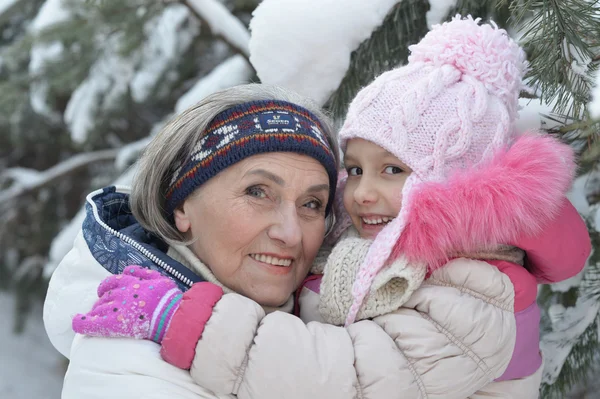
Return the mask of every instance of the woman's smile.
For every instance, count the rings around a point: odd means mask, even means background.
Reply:
[[[276,275],[286,275],[291,273],[294,269],[294,263],[293,259],[289,258],[282,258],[275,256],[263,254],[252,254],[248,257],[264,270],[271,274]]]

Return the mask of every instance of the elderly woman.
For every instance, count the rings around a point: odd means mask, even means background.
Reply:
[[[505,279],[498,280],[498,289],[507,294],[503,303],[485,297],[481,292],[491,281],[466,277],[458,282],[439,272],[435,283],[424,284],[402,309],[381,309],[377,291],[369,296],[378,317],[343,328],[318,322],[306,324],[289,313],[293,304],[292,295],[305,278],[323,240],[336,186],[337,148],[324,116],[303,100],[283,91],[252,85],[217,93],[173,121],[156,137],[142,157],[131,195],[131,212],[128,197],[111,189],[89,195],[88,217],[72,251],[53,275],[45,308],[45,320],[51,341],[71,360],[62,398],[142,397],[147,398],[206,398],[238,396],[242,398],[366,398],[411,397],[464,398],[486,387],[473,397],[493,396],[506,390],[504,381],[492,382],[503,375],[511,363],[523,357],[513,335],[494,333],[515,321],[511,293],[536,290],[533,276],[516,288]],[[369,246],[354,242],[355,248],[336,248],[329,257],[325,272],[341,284],[327,288],[339,299],[356,271],[354,257],[364,257]],[[536,392],[524,392],[530,379],[539,379],[539,372],[510,386],[528,398]],[[475,331],[462,321],[475,316],[492,332]],[[88,335],[142,338],[137,340],[72,335],[71,317],[75,329]],[[381,287],[392,286],[398,281],[392,276]],[[489,278],[498,279],[499,271],[490,269]],[[329,309],[344,315],[348,308]],[[306,299],[300,307],[315,307]],[[331,275],[332,258],[338,274]]]
[[[158,346],[152,342],[75,336],[71,328],[73,314],[88,311],[96,299],[97,287],[108,275],[122,273],[128,265],[139,265],[159,275],[169,276],[183,292],[196,282],[207,281],[216,284],[226,293],[238,293],[255,301],[267,312],[277,310],[292,312],[293,293],[306,276],[323,240],[331,214],[332,198],[336,186],[339,150],[327,117],[309,101],[282,89],[261,85],[245,85],[222,91],[208,97],[170,122],[154,139],[141,158],[131,191],[112,187],[93,192],[87,197],[86,218],[73,246],[52,276],[44,309],[44,320],[49,337],[56,348],[71,361],[64,383],[63,398],[152,397],[192,398],[216,397],[194,383],[188,372],[173,367],[160,358]],[[121,318],[129,297],[109,305]],[[151,300],[135,302],[150,309]]]

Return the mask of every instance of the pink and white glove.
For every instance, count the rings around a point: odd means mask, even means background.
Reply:
[[[91,336],[112,337],[127,337],[152,340],[157,343],[161,343],[170,322],[182,299],[182,292],[173,280],[160,274],[159,272],[138,266],[128,266],[121,274],[108,277],[100,285],[97,292],[99,297],[89,313],[83,314],[77,314],[74,318],[72,324],[73,330],[78,333]]]
[[[89,336],[104,337],[125,337],[151,340],[162,345],[161,354],[166,361],[180,368],[189,369],[193,360],[196,343],[201,337],[206,323],[212,314],[213,308],[223,295],[223,288],[208,282],[198,282],[183,294],[174,281],[158,272],[139,266],[128,266],[121,274],[108,277],[98,287],[98,300],[87,314],[78,314],[73,318],[72,327],[75,332]]]

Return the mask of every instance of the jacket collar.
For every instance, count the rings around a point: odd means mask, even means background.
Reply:
[[[86,216],[83,223],[83,235],[89,249],[96,260],[111,273],[120,274],[126,266],[135,264],[155,270],[174,279],[182,290],[187,290],[193,283],[205,280],[192,271],[167,255],[168,245],[155,235],[146,231],[132,215],[129,205],[129,189],[125,187],[110,186],[90,193],[86,199]]]

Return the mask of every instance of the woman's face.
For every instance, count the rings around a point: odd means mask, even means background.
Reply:
[[[293,153],[272,153],[252,156],[229,167],[205,183],[191,195],[175,213],[175,220],[178,230],[186,234],[188,238],[195,240],[190,247],[199,259],[206,264],[221,283],[236,292],[252,299],[264,306],[279,306],[285,303],[306,276],[323,240],[325,231],[325,213],[329,192],[329,180],[325,168],[313,158]]]

